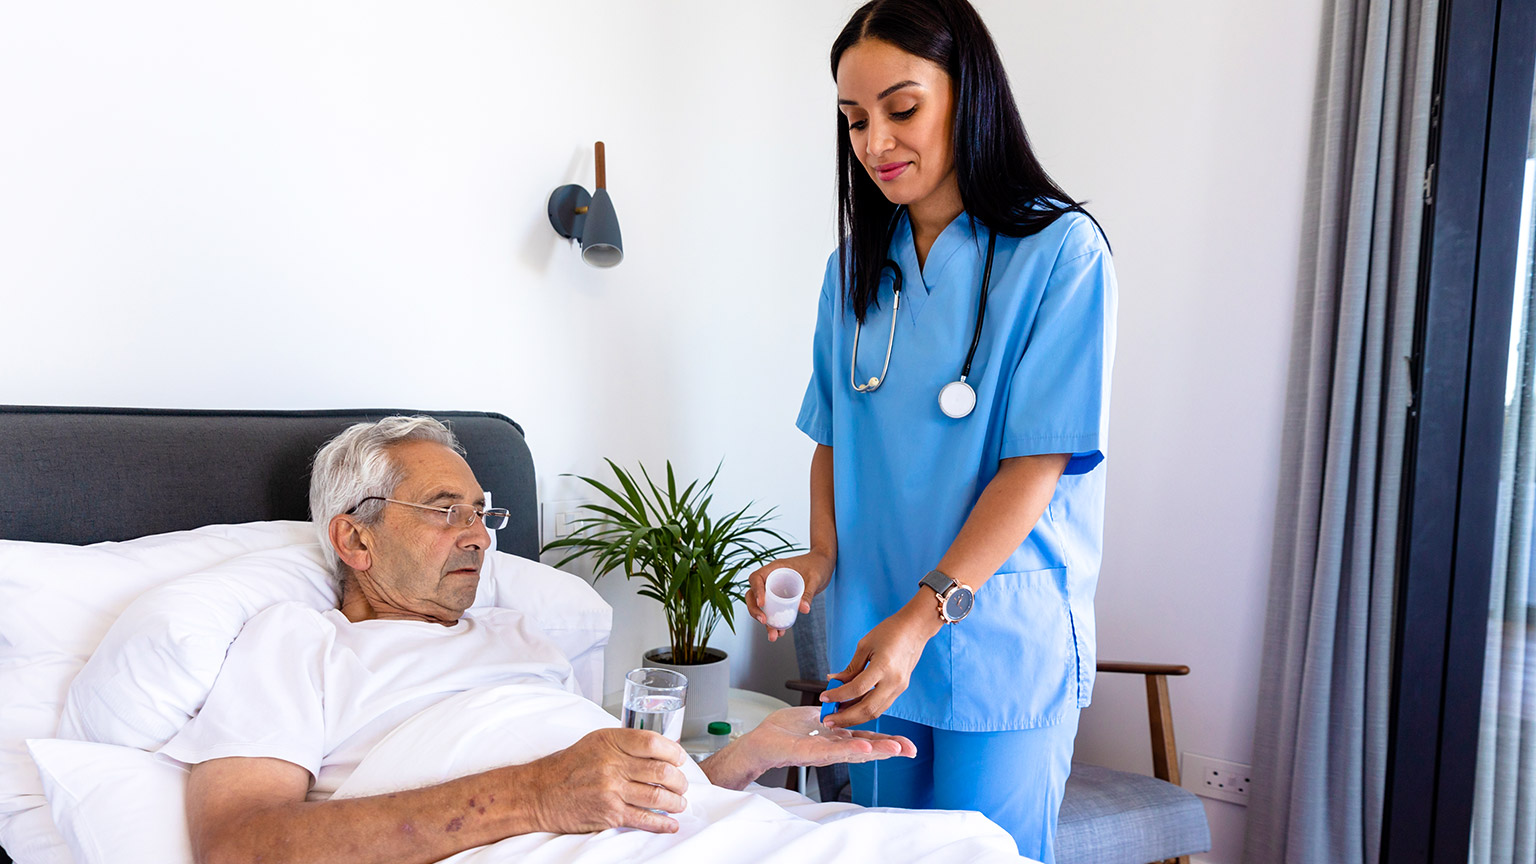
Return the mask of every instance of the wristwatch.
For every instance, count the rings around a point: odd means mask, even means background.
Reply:
[[[920,580],[920,584],[933,590],[937,596],[939,618],[947,624],[954,624],[967,616],[974,606],[974,590],[936,569],[931,571]]]

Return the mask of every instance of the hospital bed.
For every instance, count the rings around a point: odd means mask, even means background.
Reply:
[[[308,519],[308,464],[321,444],[350,424],[406,411],[201,411],[0,406],[0,539],[80,545],[163,534],[210,525]],[[499,549],[537,561],[539,545],[534,464],[520,426],[502,415],[482,412],[429,412],[451,423],[479,480],[493,493],[494,505],[511,510],[510,523],[496,534]],[[10,701],[0,707],[0,722],[27,709]],[[0,793],[0,817],[22,805]],[[37,727],[27,733],[47,738],[54,733]],[[6,674],[6,686],[14,686],[20,673]],[[11,857],[0,849],[0,863]]]
[[[83,664],[116,659],[114,636],[147,598],[169,586],[172,596],[186,582],[229,588],[235,577],[211,579],[233,563],[291,560],[303,543],[319,561],[307,515],[308,465],[321,443],[354,422],[414,411],[370,410],[279,412],[0,407],[0,847],[0,864],[82,864],[81,860],[177,860],[123,849],[155,820],[184,815],[185,769],[145,748],[54,738]],[[838,803],[818,804],[791,791],[757,788],[753,794],[700,787],[689,798],[707,816],[673,837],[614,831],[543,840],[533,834],[470,850],[455,862],[547,861],[565,864],[637,859],[751,861],[783,843],[800,861],[837,860],[836,849],[869,848],[886,861],[951,857],[922,850],[936,838],[957,838],[949,849],[972,863],[1020,860],[1005,833],[978,814],[865,810]],[[511,510],[510,524],[498,532],[497,578],[517,567],[540,569],[534,462],[519,425],[498,413],[428,412],[449,422],[467,450],[467,460],[498,506]],[[214,652],[217,662],[262,595],[235,592],[240,603],[181,618],[202,627],[238,614]],[[492,723],[493,740],[467,749],[473,757],[519,762],[514,748],[538,734],[511,736]],[[161,683],[134,681],[122,704],[148,699],[148,709],[163,713],[181,697]],[[599,601],[606,619],[590,626],[573,610],[566,619],[537,622],[547,630],[602,626],[595,645],[598,677],[612,611]],[[396,733],[421,720],[430,739],[465,740],[435,732],[475,717],[456,710],[408,720]],[[155,589],[141,593],[131,579],[113,581],[119,569],[136,579],[162,579]],[[412,758],[418,745],[374,760],[387,767]],[[148,839],[185,848],[185,828]],[[158,569],[169,561],[188,574],[166,582]],[[211,546],[230,559],[198,571]],[[578,679],[591,677],[590,656],[572,660]],[[595,598],[586,582],[544,568],[545,577],[569,580]],[[482,770],[490,766],[432,765],[424,770]],[[653,841],[690,843],[659,855]],[[183,649],[161,644],[147,663]],[[492,581],[489,555],[481,591]],[[370,767],[371,753],[352,778]]]

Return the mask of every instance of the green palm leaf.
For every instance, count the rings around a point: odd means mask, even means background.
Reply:
[[[637,593],[663,604],[674,659],[687,663],[701,659],[716,626],[722,621],[734,632],[736,604],[743,600],[747,586],[744,574],[767,562],[799,551],[788,539],[765,524],[773,518],[774,509],[752,516],[753,502],[719,519],[712,517],[713,487],[724,463],[720,463],[706,480],[693,480],[680,489],[673,465],[667,460],[663,486],[641,464],[638,477],[606,458],[616,484],[585,477],[576,478],[601,494],[608,501],[581,505],[582,516],[570,522],[574,533],[546,544],[544,551],[561,550],[567,553],[555,566],[562,566],[588,554],[597,577],[616,571],[642,583]]]

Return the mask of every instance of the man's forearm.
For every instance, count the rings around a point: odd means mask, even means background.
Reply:
[[[299,765],[276,759],[235,757],[211,760],[194,766],[187,785],[188,815],[193,850],[199,862],[390,862],[433,862],[475,846],[530,832],[584,833],[627,826],[655,832],[676,832],[679,824],[666,813],[683,812],[687,780],[678,767],[688,758],[680,746],[652,731],[601,727],[569,747],[523,765],[508,766],[417,789],[359,799],[304,802],[309,776]]]
[[[470,848],[511,836],[541,830],[537,802],[524,792],[515,774],[528,766],[512,766],[461,778],[430,787],[356,799],[283,803],[251,809],[192,839],[197,860],[206,864],[229,862],[390,862],[433,862]]]

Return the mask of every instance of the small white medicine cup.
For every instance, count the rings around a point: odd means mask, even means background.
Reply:
[[[771,572],[766,578],[763,607],[768,626],[778,629],[789,629],[794,624],[805,588],[804,580],[797,571],[787,568],[780,568]]]

